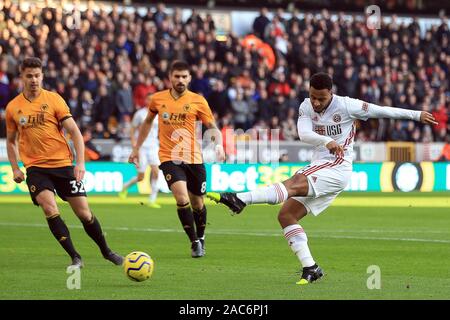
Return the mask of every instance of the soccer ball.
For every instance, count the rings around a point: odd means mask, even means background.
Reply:
[[[124,271],[128,278],[134,281],[141,282],[146,280],[150,278],[153,272],[154,268],[154,262],[152,258],[148,254],[144,252],[135,251],[127,255],[123,264]]]

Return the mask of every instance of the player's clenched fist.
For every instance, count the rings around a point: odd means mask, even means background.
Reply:
[[[344,155],[344,151],[343,147],[339,145],[336,141],[330,141],[326,146],[328,150],[329,150],[331,154],[336,155],[336,157],[343,157]]]
[[[133,164],[138,165],[139,161],[139,151],[136,149],[134,147],[129,157],[128,162],[131,163],[135,163]]]
[[[13,179],[16,183],[20,183],[25,180],[24,176],[24,173],[19,169],[15,169],[13,172]]]

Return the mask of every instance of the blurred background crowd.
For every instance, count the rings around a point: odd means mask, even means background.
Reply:
[[[431,111],[439,123],[433,127],[420,125],[411,121],[372,120],[361,122],[357,137],[359,141],[408,141],[421,142],[444,141],[450,125],[450,31],[445,17],[441,16],[441,23],[422,31],[416,18],[408,24],[398,22],[395,16],[379,29],[368,29],[365,21],[345,18],[342,12],[333,20],[327,10],[316,13],[301,12],[296,8],[289,17],[281,7],[269,13],[264,7],[253,23],[253,37],[239,37],[231,33],[221,38],[216,36],[215,25],[211,15],[201,15],[194,9],[189,19],[183,19],[179,8],[169,10],[161,3],[148,8],[145,14],[119,11],[117,5],[112,5],[112,11],[89,9],[65,11],[61,8],[40,8],[32,4],[27,11],[8,0],[0,1],[0,138],[5,136],[4,110],[8,102],[21,91],[18,66],[25,56],[36,56],[42,59],[45,66],[44,87],[57,92],[64,97],[77,123],[93,138],[128,139],[132,115],[137,109],[143,107],[146,95],[169,87],[167,76],[168,67],[174,59],[186,60],[192,67],[192,80],[190,89],[206,97],[222,129],[279,128],[281,140],[297,140],[296,120],[299,104],[308,96],[309,78],[315,72],[324,71],[333,76],[336,94],[346,95],[380,105]],[[255,44],[258,40],[268,44],[274,56],[263,52]]]

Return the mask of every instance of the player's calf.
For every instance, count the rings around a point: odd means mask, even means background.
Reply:
[[[86,232],[91,238],[98,246],[104,258],[112,262],[117,265],[121,265],[123,261],[123,257],[115,253],[108,247],[99,222],[97,218],[91,213],[91,219],[86,221],[82,221],[83,226]]]
[[[70,233],[65,223],[61,218],[59,214],[54,214],[53,216],[47,217],[47,222],[49,226],[50,230],[56,239],[73,260],[76,257],[81,257],[75,249],[73,244],[71,240]]]

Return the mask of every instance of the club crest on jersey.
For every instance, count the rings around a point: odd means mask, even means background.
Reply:
[[[189,104],[185,104],[183,107],[183,110],[186,112],[188,112],[190,109],[191,108]]]
[[[36,189],[35,185],[31,185],[30,190],[33,194],[36,190]]]
[[[172,178],[171,174],[167,174],[165,178],[166,178],[167,181],[170,181]]]
[[[42,106],[41,104],[41,111],[45,112],[48,108],[48,105],[47,104],[43,104]]]
[[[333,117],[333,121],[336,123],[342,122],[340,121],[342,120],[340,115],[338,114],[334,114]]]
[[[24,126],[27,122],[27,118],[23,116],[21,118],[20,116],[19,123],[20,125]]]
[[[164,120],[168,120],[170,118],[170,114],[168,112],[164,112],[162,115],[162,117]]]
[[[368,112],[369,107],[368,103],[364,102],[363,102],[362,107],[362,109],[364,112]]]

